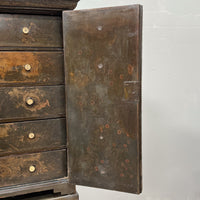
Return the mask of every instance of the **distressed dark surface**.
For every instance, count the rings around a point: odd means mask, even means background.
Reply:
[[[8,86],[13,85],[13,86],[20,85],[43,85],[64,84],[64,70],[63,52],[0,52],[0,87],[8,85]],[[31,71],[26,71],[24,67],[27,64],[31,65]]]
[[[18,7],[41,8],[50,8],[54,9],[59,8],[63,8],[67,9],[67,6],[71,6],[76,4],[79,0],[38,0],[19,0],[1,0],[0,5],[0,7],[3,6],[16,7],[14,8]]]
[[[3,12],[10,12],[14,13],[17,12],[24,13],[24,12],[28,13],[32,13],[43,14],[43,13],[52,15],[61,13],[62,10],[73,10],[76,6],[79,0],[27,0],[1,0],[0,3],[0,11]]]
[[[4,98],[0,98],[0,122],[22,121],[25,120],[51,118],[61,117],[65,116],[65,97],[64,86],[39,86],[35,87],[8,87],[0,88],[0,96]],[[32,106],[27,105],[26,100],[31,97],[35,102]]]
[[[32,183],[41,181],[54,179],[64,177],[66,176],[66,150],[60,150],[56,151],[52,151],[40,153],[28,154],[14,156],[0,157],[0,187],[7,186],[9,186],[19,184]],[[29,168],[32,164],[36,167],[36,171],[31,173],[30,171],[29,173]]]
[[[64,70],[63,65],[62,18],[49,15],[61,15],[63,9],[74,9],[78,1],[74,0],[1,0],[0,3],[0,62],[0,166],[0,199],[7,197],[13,197],[17,195],[21,195],[49,190],[53,191],[53,193],[63,195],[76,193],[75,186],[69,183],[67,178],[66,137],[66,127],[65,118],[60,118],[65,116]],[[26,97],[32,97],[35,102],[31,107],[26,104]],[[70,195],[52,199],[76,199],[79,197]],[[35,165],[37,170],[33,173],[29,172],[29,165]],[[29,72],[24,69],[24,64],[30,64],[32,68]],[[35,138],[29,140],[28,135],[31,131],[35,134]],[[23,27],[28,27],[30,31],[28,34],[23,33]]]
[[[78,200],[78,195],[77,193],[75,194],[62,196],[58,194],[51,194],[49,193],[48,195],[48,192],[43,192],[45,193],[32,194],[23,196],[8,198],[2,200]]]
[[[30,15],[0,14],[0,47],[29,47],[27,48],[35,47],[57,47],[62,48],[63,44],[62,39],[62,21],[61,17],[45,16]],[[30,31],[28,34],[24,34],[23,31],[23,27],[28,27]]]
[[[61,119],[39,120],[33,121],[14,123],[10,123],[0,124],[0,156],[16,153],[22,153],[35,152],[47,150],[66,148],[66,122],[65,117]],[[35,137],[31,139],[28,137],[30,133],[34,133]]]
[[[16,196],[20,196],[28,194],[41,192],[50,190],[54,192],[54,193],[58,193],[62,195],[73,194],[77,193],[76,192],[76,190],[75,185],[70,184],[68,178],[66,177],[64,178],[62,178],[45,181],[37,182],[29,184],[27,184],[11,186],[0,188],[0,198],[12,197]]]
[[[66,89],[67,118],[69,155],[68,162],[70,183],[116,190],[127,192],[136,193],[141,193],[141,89],[141,24],[142,8],[138,5],[133,6],[129,6],[110,8],[64,12],[63,19],[64,28]]]

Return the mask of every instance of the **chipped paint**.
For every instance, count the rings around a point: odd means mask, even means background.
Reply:
[[[2,139],[7,137],[10,135],[8,133],[11,128],[9,127],[11,126],[2,126],[4,127],[0,127],[0,138]]]
[[[63,74],[62,64],[60,60],[58,59],[63,57],[61,53],[40,52],[0,52],[0,83],[7,84],[14,84],[19,83],[24,84],[28,83],[49,82],[56,81],[62,83],[64,79]],[[25,69],[25,65],[27,65],[28,63],[31,67],[30,71],[26,71]]]

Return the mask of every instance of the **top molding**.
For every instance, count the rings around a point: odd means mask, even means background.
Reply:
[[[62,14],[60,13],[64,10],[71,10],[75,9],[79,0],[27,0],[0,0],[0,12],[7,13],[18,13],[37,14],[46,14],[55,15]]]

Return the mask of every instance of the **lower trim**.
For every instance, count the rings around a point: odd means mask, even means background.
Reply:
[[[18,185],[10,187],[6,187],[0,188],[0,198],[12,197],[15,196],[27,194],[36,192],[40,192],[49,190],[53,190],[54,193],[61,193],[59,194],[64,195],[75,194],[76,192],[75,185],[70,184],[68,178],[64,178],[60,179],[54,180],[28,184]],[[52,198],[54,199],[58,199],[63,200],[66,198],[57,197],[59,198]],[[74,198],[68,198],[66,199],[72,200],[76,200],[76,198],[72,197]]]

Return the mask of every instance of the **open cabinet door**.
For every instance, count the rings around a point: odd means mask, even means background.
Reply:
[[[138,4],[129,6],[75,11],[67,11],[63,13],[64,48],[65,54],[66,97],[66,106],[68,133],[68,174],[70,182],[74,184],[128,192],[137,194],[141,192],[141,89],[141,40],[142,34],[141,30],[142,8]]]

